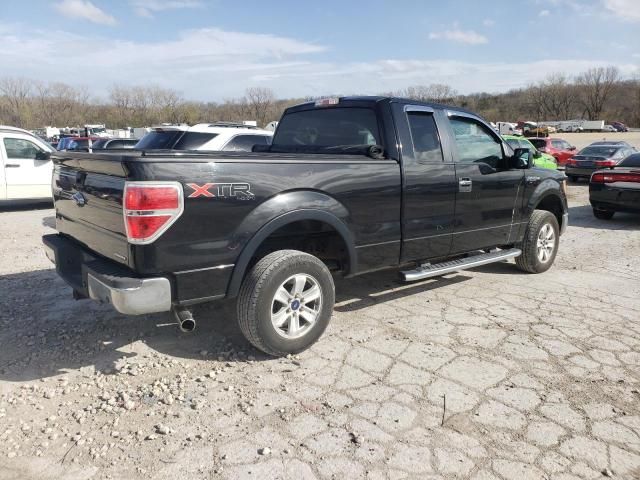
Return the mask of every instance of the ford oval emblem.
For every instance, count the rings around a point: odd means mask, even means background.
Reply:
[[[77,205],[81,207],[85,205],[86,204],[86,200],[82,193],[80,192],[76,192],[76,193],[72,195],[72,199],[76,202]]]

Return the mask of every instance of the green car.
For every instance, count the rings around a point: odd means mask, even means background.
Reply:
[[[513,148],[528,148],[533,152],[534,160],[534,166],[541,168],[545,168],[555,170],[557,169],[557,162],[553,156],[539,151],[530,141],[523,137],[510,135],[502,135],[502,138]]]

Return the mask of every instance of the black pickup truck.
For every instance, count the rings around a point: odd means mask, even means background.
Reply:
[[[237,316],[242,332],[253,345],[273,356],[303,351],[321,336],[331,317],[335,299],[333,275],[353,276],[386,268],[401,268],[404,281],[413,281],[512,258],[520,269],[534,273],[546,271],[552,264],[568,220],[565,175],[533,167],[529,149],[513,149],[480,117],[463,109],[388,97],[341,97],[307,103],[287,109],[278,126],[271,146],[256,147],[250,153],[157,151],[106,153],[59,153],[54,159],[53,189],[58,234],[44,236],[45,249],[61,277],[73,288],[75,298],[89,298],[108,303],[125,315],[172,311],[183,331],[195,328],[192,305],[237,296]]]

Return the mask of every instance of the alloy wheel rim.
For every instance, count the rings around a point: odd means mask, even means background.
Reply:
[[[542,226],[539,232],[537,240],[537,253],[538,259],[541,263],[545,263],[549,262],[555,249],[556,236],[553,227],[548,222]]]
[[[279,335],[288,339],[301,338],[315,325],[319,315],[322,303],[322,292],[318,281],[309,274],[295,274],[285,280],[277,289],[271,302],[271,321],[274,328]]]

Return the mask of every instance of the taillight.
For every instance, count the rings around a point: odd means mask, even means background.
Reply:
[[[184,207],[183,190],[181,184],[176,182],[126,182],[123,195],[123,208],[127,238],[129,243],[140,244],[147,244],[153,242],[169,228],[182,214]]]
[[[577,164],[577,160],[573,159],[574,158],[570,158],[566,160],[566,165],[572,166],[576,166]]]
[[[601,172],[597,172],[592,175],[591,180],[592,183],[610,183],[621,182],[640,183],[640,172],[622,173],[606,172],[608,173]]]
[[[610,160],[599,160],[595,161],[595,166],[598,167],[613,167],[617,165],[617,162],[614,160],[608,159]]]

